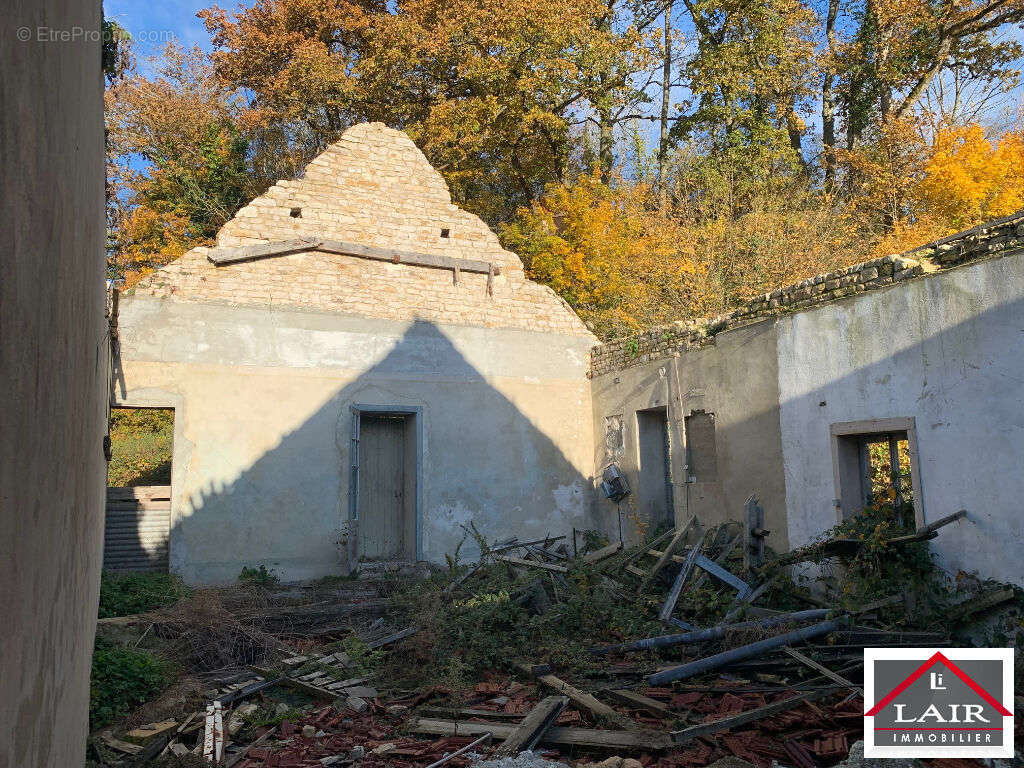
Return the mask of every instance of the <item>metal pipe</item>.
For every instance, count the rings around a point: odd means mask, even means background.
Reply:
[[[647,680],[650,685],[655,686],[691,677],[788,645],[814,638],[837,630],[846,618],[837,618],[770,638],[691,662],[650,675]]]
[[[754,628],[766,628],[784,624],[824,619],[831,612],[827,609],[812,609],[797,612],[731,624],[717,626],[706,629],[668,635],[658,636],[620,644],[591,649],[591,653],[600,654],[646,650],[680,644],[703,642],[721,638],[728,632]]]
[[[428,768],[437,768],[445,763],[477,746],[483,742],[488,741],[492,738],[492,734],[488,732],[474,741],[455,751],[447,755],[441,759],[425,767]]]

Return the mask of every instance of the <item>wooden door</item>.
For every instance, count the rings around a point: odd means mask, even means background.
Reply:
[[[389,560],[400,559],[405,551],[404,538],[406,511],[406,418],[402,416],[369,414],[363,413],[360,420],[359,437],[359,493],[358,506],[359,556],[361,560]]]

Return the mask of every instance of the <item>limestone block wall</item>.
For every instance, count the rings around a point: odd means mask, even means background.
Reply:
[[[205,248],[197,248],[143,280],[135,289],[137,293],[180,300],[313,309],[402,321],[416,318],[434,322],[510,328],[590,337],[589,331],[563,300],[547,287],[525,279],[520,258],[502,248],[495,234],[477,217],[453,205],[445,181],[404,133],[376,123],[356,125],[308,165],[301,179],[280,182],[239,211],[218,233],[217,246],[230,247],[308,237],[316,237],[488,262],[500,268],[488,292],[488,275],[462,272],[457,282],[451,271],[316,252],[297,253],[217,266],[207,261]]]

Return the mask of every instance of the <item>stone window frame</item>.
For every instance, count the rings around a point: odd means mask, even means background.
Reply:
[[[851,501],[854,487],[859,497],[863,486],[860,452],[858,445],[860,437],[898,433],[906,433],[910,458],[915,528],[921,528],[925,524],[924,501],[920,471],[919,448],[914,417],[893,417],[888,418],[861,420],[830,424],[830,439],[835,491],[834,503],[837,524],[841,524],[851,511],[860,506],[860,501]],[[848,489],[844,497],[843,488]]]

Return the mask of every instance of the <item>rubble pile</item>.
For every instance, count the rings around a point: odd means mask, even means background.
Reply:
[[[841,764],[863,735],[863,647],[942,647],[962,643],[971,630],[1002,612],[1019,628],[1022,602],[1017,589],[973,583],[967,599],[953,593],[942,609],[903,590],[866,599],[848,587],[868,559],[873,587],[889,585],[876,571],[886,552],[925,552],[925,557],[892,556],[893,562],[928,562],[926,542],[946,526],[969,519],[964,512],[897,536],[861,538],[838,531],[809,548],[775,557],[765,546],[755,498],[748,502],[747,520],[704,530],[694,518],[629,551],[617,543],[582,547],[564,538],[482,545],[480,559],[413,584],[353,582],[330,598],[276,607],[266,600],[247,615],[259,617],[259,631],[273,638],[261,660],[206,673],[208,702],[204,710],[125,733],[104,732],[92,742],[102,765],[189,764],[184,759],[237,768],[338,766],[416,768],[477,765],[516,768],[563,764],[604,768],[697,768],[710,765],[815,768]],[[795,584],[788,567],[810,560],[821,574],[810,589]],[[933,761],[924,763],[943,768],[966,768],[980,761]],[[830,557],[842,574],[820,567]],[[166,631],[167,615],[152,617]]]

